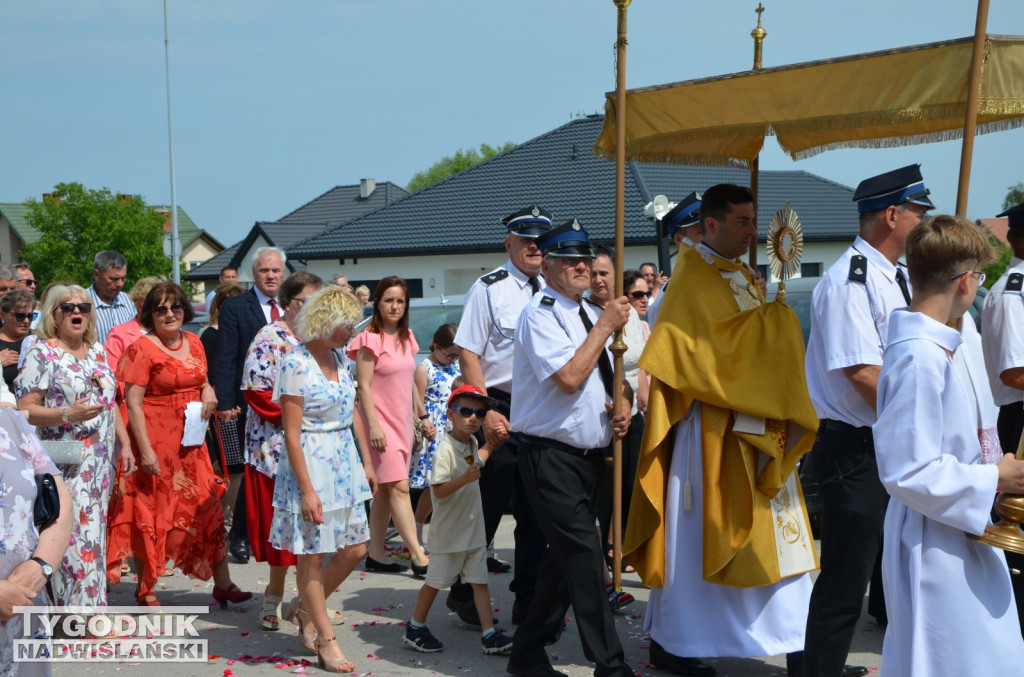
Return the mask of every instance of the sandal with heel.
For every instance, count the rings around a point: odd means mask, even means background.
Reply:
[[[327,672],[342,673],[350,673],[354,671],[355,665],[342,654],[342,657],[338,659],[325,659],[321,652],[321,648],[333,642],[337,642],[337,637],[333,637],[323,640],[317,640],[317,651],[318,665]]]
[[[302,647],[312,654],[318,655],[317,644],[317,635],[314,629],[312,636],[305,634],[305,626],[312,623],[308,613],[304,610],[300,608],[296,608],[294,616],[297,627],[297,637]]]
[[[299,597],[294,597],[285,608],[283,615],[279,617],[284,621],[293,622],[297,611],[300,607],[301,601]],[[346,619],[340,611],[327,607],[327,614],[331,625],[336,626],[343,625]]]
[[[262,628],[267,630],[276,631],[279,629],[281,620],[281,610],[282,598],[279,596],[264,594],[260,616],[260,623]]]

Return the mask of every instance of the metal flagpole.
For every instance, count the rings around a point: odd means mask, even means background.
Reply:
[[[624,296],[623,273],[624,260],[625,166],[625,148],[626,144],[625,119],[626,75],[625,71],[627,10],[631,0],[614,0],[617,10],[616,70],[617,86],[616,113],[616,131],[617,135],[616,156],[615,269],[615,298]],[[621,592],[622,470],[622,440],[613,435],[612,449],[613,453],[612,497],[613,503],[611,531],[613,540],[613,560],[612,571],[614,591]],[[610,349],[614,356],[613,365],[614,378],[613,397],[613,413],[617,413],[622,405],[623,355],[627,348],[622,339],[622,328],[615,333]]]
[[[977,116],[977,110],[980,93],[982,61],[983,63],[989,0],[979,0],[978,5],[971,66],[968,83],[967,107],[963,134],[956,208],[956,214],[965,218],[967,213],[968,193]]]
[[[180,274],[180,259],[181,249],[179,237],[175,177],[171,104],[171,95],[169,57],[169,45],[167,11],[167,0],[163,0],[165,43],[165,69],[167,96],[168,136],[169,150],[171,209],[171,241],[172,279],[175,284],[180,285],[181,281]]]
[[[754,53],[753,70],[762,70],[762,61],[763,39],[768,34],[761,24],[761,16],[764,11],[763,5],[760,1],[758,7],[755,11],[758,16],[758,22],[756,28],[751,31],[751,36],[754,40]],[[759,194],[759,154],[753,158],[750,168],[750,187],[755,199],[754,205],[755,209],[754,223],[756,229]],[[748,262],[752,269],[757,270],[757,257],[758,239],[755,235],[749,247]]]

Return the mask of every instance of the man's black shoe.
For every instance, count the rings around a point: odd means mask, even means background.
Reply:
[[[523,665],[515,664],[510,660],[506,669],[509,674],[524,677],[567,677],[566,673],[556,670],[548,663],[542,663],[531,665]]]
[[[460,620],[465,624],[475,629],[481,629],[481,623],[473,599],[463,601],[455,598],[449,590],[446,600],[446,607],[450,610],[456,613]],[[498,624],[498,618],[492,617],[492,624]]]
[[[247,538],[238,538],[236,539],[228,538],[228,552],[231,557],[233,562],[239,564],[248,564],[250,557],[250,550]]]
[[[675,656],[666,650],[652,638],[650,642],[650,667],[663,670],[687,677],[711,677],[716,674],[716,669],[697,658]]]
[[[487,558],[487,569],[489,573],[506,573],[510,572],[512,568],[511,564],[492,556]]]
[[[787,654],[787,669],[788,677],[803,677],[803,666],[804,652],[800,651]],[[863,677],[870,672],[866,667],[861,666],[845,665],[842,673],[842,677]]]

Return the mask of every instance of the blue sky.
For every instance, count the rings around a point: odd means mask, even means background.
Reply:
[[[172,93],[178,203],[204,228],[227,245],[241,239],[255,221],[277,219],[335,185],[356,184],[363,176],[404,185],[416,172],[460,148],[530,140],[582,114],[601,111],[605,92],[614,88],[615,9],[612,0],[390,0],[369,3],[352,0],[169,0]],[[0,202],[22,201],[67,180],[143,196],[151,203],[170,202],[162,3],[158,0],[5,0],[0,8]],[[973,35],[976,7],[970,0],[765,0],[765,67]],[[629,10],[627,85],[637,87],[746,70],[751,67],[756,0],[634,0]],[[769,139],[761,161],[762,169],[802,169],[851,186],[870,175],[917,161],[941,211],[954,210],[960,141],[882,150],[842,150],[794,163]],[[969,204],[971,218],[995,216],[1009,186],[1024,180],[1024,129],[979,136],[976,141]],[[1018,0],[991,0],[988,33],[1024,34],[1024,4]]]

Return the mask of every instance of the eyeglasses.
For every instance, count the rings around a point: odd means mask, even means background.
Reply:
[[[36,280],[32,279],[23,279],[19,281],[27,286],[36,286],[37,284]]]
[[[153,315],[160,318],[170,312],[177,316],[183,315],[184,307],[182,304],[174,304],[168,307],[163,305],[152,308]]]
[[[64,303],[60,303],[58,306],[62,313],[67,314],[72,314],[76,309],[83,314],[89,314],[92,308],[92,304],[88,302],[84,302],[75,304],[75,303],[66,302]]]
[[[459,358],[460,356],[460,352],[455,352],[451,353],[444,353],[445,357],[449,360],[454,360]]]
[[[476,409],[463,406],[451,408],[452,410],[467,418],[474,414],[478,418],[482,418],[486,415],[487,409]]]
[[[636,290],[630,293],[631,298],[638,300],[645,298],[649,298],[653,295],[651,291],[644,291]]]
[[[982,271],[966,271],[950,278],[951,281],[970,274],[971,275],[977,276],[979,285],[983,285],[987,277],[986,273]]]
[[[291,301],[296,302],[297,302],[300,308],[303,306],[306,301],[308,297],[302,297],[304,298],[296,297],[291,297]]]
[[[11,314],[17,322],[23,322],[29,320],[33,317],[33,313],[30,312],[28,313],[12,312]]]

